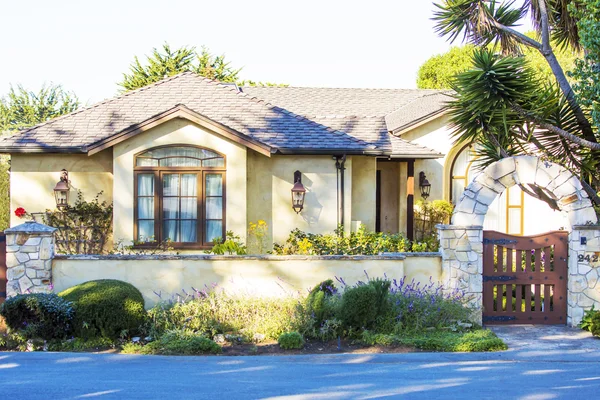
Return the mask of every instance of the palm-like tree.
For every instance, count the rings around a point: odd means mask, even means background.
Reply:
[[[598,206],[600,201],[595,189],[600,188],[600,180],[596,172],[600,162],[600,136],[596,127],[591,124],[589,110],[581,106],[573,89],[555,55],[555,49],[568,47],[576,51],[581,50],[578,26],[577,9],[582,7],[580,0],[526,0],[519,5],[513,0],[502,1],[490,0],[446,0],[438,3],[434,18],[438,33],[454,41],[460,38],[479,47],[474,56],[474,68],[457,76],[454,82],[454,99],[448,104],[457,142],[477,143],[482,161],[486,164],[515,154],[535,154],[564,166],[581,177],[587,193]],[[556,79],[552,84],[539,81],[519,53],[522,45],[539,51],[547,61]],[[527,17],[531,17],[539,39],[529,37],[514,29]],[[533,186],[520,186],[524,191],[557,207],[551,197],[540,188]],[[488,49],[493,44],[496,52]]]

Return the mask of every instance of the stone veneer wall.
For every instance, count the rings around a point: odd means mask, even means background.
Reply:
[[[449,290],[457,289],[465,292],[466,297],[469,301],[469,305],[476,310],[482,310],[483,270],[483,226],[467,226],[437,225],[442,257],[442,276]],[[481,312],[474,316],[479,324],[483,323]]]
[[[580,323],[585,311],[595,305],[595,309],[600,309],[600,286],[598,283],[600,276],[600,226],[576,226],[571,233],[569,239],[569,256],[568,267],[569,271],[568,280],[568,325],[575,326]],[[581,243],[584,237],[586,244]],[[588,255],[590,256],[589,260],[585,260]]]
[[[52,291],[52,261],[54,257],[55,247],[53,232],[57,229],[29,221],[15,227],[5,230],[6,238],[7,293],[7,298],[18,294],[48,292]]]

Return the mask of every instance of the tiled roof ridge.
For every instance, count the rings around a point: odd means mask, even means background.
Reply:
[[[72,117],[81,113],[118,100],[139,92],[150,89],[165,83],[179,78],[185,75],[195,74],[193,72],[187,71],[163,79],[146,86],[127,92],[121,94],[117,96],[102,100],[89,106],[83,107],[72,112],[49,120],[27,128],[16,133],[16,135],[28,133],[30,131],[46,125],[50,125],[56,122]]]
[[[392,91],[431,92],[427,94],[436,94],[441,92],[448,91],[447,89],[431,89],[409,88],[372,88],[350,87],[331,87],[309,86],[258,86],[244,85],[239,88],[252,88],[280,90],[291,89],[310,89],[335,90],[378,91]]]

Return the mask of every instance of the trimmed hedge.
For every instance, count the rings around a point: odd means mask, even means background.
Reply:
[[[279,346],[283,349],[302,349],[304,346],[304,339],[300,333],[293,331],[295,332],[284,333],[278,338],[278,342]]]
[[[128,283],[116,280],[97,280],[83,283],[63,291],[58,295],[66,300],[72,302],[75,310],[74,331],[76,337],[87,338],[103,337],[110,339],[114,339],[124,335],[131,335],[137,332],[142,324],[146,321],[147,314],[144,307],[144,300],[139,290]]]
[[[4,302],[0,308],[0,314],[4,317],[6,324],[12,332],[17,332],[25,338],[58,339],[64,338],[71,333],[72,326],[74,315],[74,310],[70,302],[52,293],[36,293],[34,294],[21,294],[8,299]]]

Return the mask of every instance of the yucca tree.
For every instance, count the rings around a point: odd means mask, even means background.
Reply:
[[[599,0],[526,0],[518,4],[514,1],[476,0],[446,0],[438,4],[435,18],[437,32],[453,41],[460,38],[478,47],[473,56],[474,68],[457,76],[453,83],[454,99],[448,104],[457,142],[476,143],[484,165],[505,157],[520,154],[534,154],[564,166],[582,178],[587,193],[596,204],[600,205],[597,191],[600,187],[600,180],[597,171],[600,161],[600,137],[597,126],[591,125],[590,108],[573,89],[555,55],[556,46],[576,51],[589,49],[581,43],[579,31],[587,3]],[[555,78],[555,82],[545,82],[538,79],[519,52],[523,45],[539,51],[546,60]],[[540,188],[530,185],[520,187],[529,194],[557,207],[551,195]],[[532,38],[514,30],[527,17],[532,18],[538,38]]]

